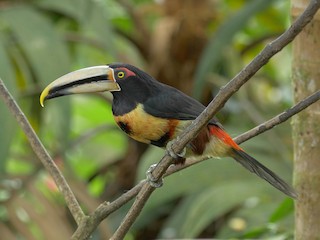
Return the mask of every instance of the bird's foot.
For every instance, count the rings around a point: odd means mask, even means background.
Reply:
[[[158,179],[153,176],[152,173],[155,168],[156,168],[157,164],[154,164],[150,166],[146,173],[147,180],[152,187],[156,188],[160,188],[163,184],[163,178]]]
[[[166,152],[175,160],[175,164],[184,164],[185,161],[186,149],[185,147],[182,151],[183,152],[177,153],[176,154],[173,150],[172,146],[173,142],[171,141],[170,140],[167,144],[166,148]]]

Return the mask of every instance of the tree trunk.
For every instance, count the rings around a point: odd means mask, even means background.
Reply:
[[[299,197],[296,203],[295,240],[309,240],[320,239],[320,167],[320,103],[315,103],[301,113],[295,116],[292,122],[293,131],[294,153],[294,181]],[[294,91],[294,101],[298,102],[302,99],[320,89],[320,16],[318,12],[314,19],[301,33],[293,42],[293,53],[292,76]],[[294,20],[310,2],[306,0],[292,0],[292,16]]]

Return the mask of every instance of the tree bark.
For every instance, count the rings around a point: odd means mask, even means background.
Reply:
[[[294,117],[292,122],[294,149],[294,184],[299,195],[296,205],[295,225],[296,223],[295,236],[295,240],[311,240],[320,239],[320,206],[319,202],[320,198],[320,104],[319,101]],[[320,31],[320,16],[318,12],[310,24],[306,26],[293,42],[293,51],[292,78],[294,90],[294,101],[297,102],[316,91],[320,89],[320,41],[319,37]],[[292,16],[294,20],[310,2],[306,0],[292,0]]]

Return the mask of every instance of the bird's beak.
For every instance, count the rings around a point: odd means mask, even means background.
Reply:
[[[40,96],[40,103],[43,108],[44,104],[44,101],[49,99],[71,94],[84,93],[98,92],[109,91],[121,91],[119,84],[115,81],[113,69],[106,65],[103,66],[97,66],[81,69],[67,74],[57,79],[47,86],[42,92]]]

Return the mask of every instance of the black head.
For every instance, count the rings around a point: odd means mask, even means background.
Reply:
[[[155,80],[149,75],[140,69],[129,64],[119,63],[113,63],[113,64],[91,67],[78,70],[67,74],[54,81],[45,88],[41,94],[40,101],[42,107],[45,100],[71,94],[108,91],[112,92],[117,102],[120,97],[128,99],[132,101],[141,101],[150,95],[156,93],[161,84]]]

